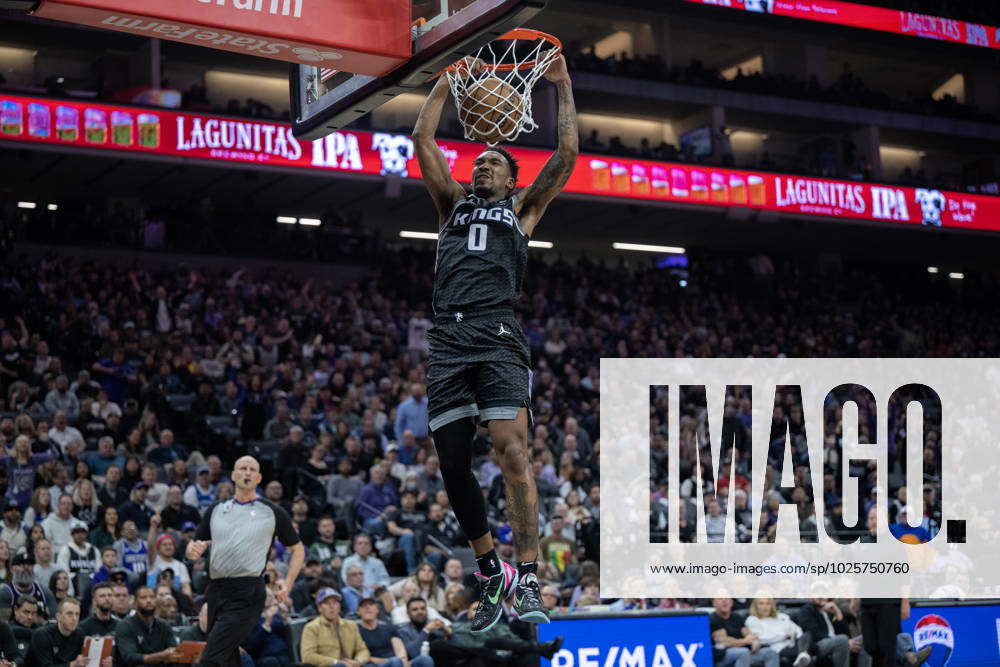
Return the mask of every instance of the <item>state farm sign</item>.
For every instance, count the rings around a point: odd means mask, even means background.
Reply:
[[[340,70],[381,77],[408,60],[411,53],[409,0],[339,0],[335,2],[328,0],[43,0],[33,15],[59,20],[304,64],[335,65]]]
[[[292,16],[296,18],[302,18],[303,0],[269,0],[265,2],[261,0],[232,0],[233,9],[262,13],[268,13],[272,15]],[[226,8],[229,4],[227,0],[196,0],[197,2]]]

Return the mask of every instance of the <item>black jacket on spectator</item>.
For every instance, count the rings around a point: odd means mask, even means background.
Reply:
[[[175,638],[171,627],[164,621],[154,617],[152,621],[152,626],[148,627],[136,613],[119,622],[115,631],[115,650],[116,656],[115,665],[130,667],[144,664],[143,656],[160,652],[176,645]]]
[[[12,620],[9,624],[15,639],[17,649],[22,656],[26,656],[30,648],[32,633],[41,625],[37,625],[33,628],[23,626]]]
[[[110,493],[106,487],[102,487],[98,494],[98,499],[104,507],[113,506],[117,508],[129,501],[129,492],[119,483]]]
[[[804,632],[809,632],[814,641],[818,641],[829,636],[829,630],[825,621],[822,616],[823,612],[815,605],[810,601],[798,610],[793,619],[800,626]],[[832,618],[829,618],[834,629],[834,634],[844,634],[850,636],[849,629],[844,621],[837,621]]]
[[[298,491],[298,468],[308,460],[310,452],[303,442],[296,445],[290,444],[281,449],[279,455],[277,475],[282,484],[286,494],[292,498]]]
[[[310,584],[316,579],[303,576],[293,585],[290,595],[290,599],[294,610],[299,613],[305,608],[313,606],[313,599],[309,589]]]
[[[164,529],[180,531],[185,522],[190,522],[198,525],[201,520],[201,516],[196,508],[182,502],[180,508],[176,509],[168,505],[161,512],[162,525]]]
[[[144,504],[140,506],[130,499],[118,508],[119,514],[119,525],[123,525],[128,520],[134,521],[140,534],[144,534],[149,530],[151,518],[154,514],[153,510]]]
[[[88,637],[97,636],[106,637],[114,635],[119,620],[112,615],[108,621],[103,621],[95,615],[91,615],[80,622],[79,627],[84,633]]]
[[[459,544],[460,534],[453,530],[445,520],[437,524],[429,521],[424,524],[423,530],[425,535],[433,538],[449,547],[453,547]],[[436,541],[428,539],[426,543],[429,546],[434,546],[440,548]]]
[[[26,651],[19,644],[9,624],[5,622],[0,622],[0,658],[20,664],[24,657]]]
[[[310,545],[318,539],[317,520],[308,518],[296,526],[297,531],[304,545]]]
[[[78,628],[67,637],[60,632],[58,624],[53,623],[40,626],[32,635],[28,664],[39,667],[64,667],[82,654],[85,636],[83,632]]]
[[[266,395],[262,392],[247,391],[240,406],[240,411],[243,418],[241,424],[241,434],[244,439],[258,440],[262,438],[263,429],[266,422],[266,406],[267,400]]]

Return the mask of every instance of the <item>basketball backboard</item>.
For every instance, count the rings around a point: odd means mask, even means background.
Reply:
[[[419,87],[444,68],[512,29],[523,25],[545,6],[547,0],[413,0],[412,57],[400,66],[379,77],[336,70],[329,66],[290,64],[290,88],[293,131],[299,139],[317,139],[345,126],[402,93]]]

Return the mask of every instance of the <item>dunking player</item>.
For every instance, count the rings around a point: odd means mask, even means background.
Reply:
[[[445,77],[440,78],[421,109],[413,135],[422,175],[440,216],[433,299],[435,325],[428,333],[430,352],[428,375],[429,420],[447,492],[458,519],[475,552],[483,580],[480,603],[472,623],[473,632],[485,632],[500,619],[504,600],[514,593],[514,610],[523,621],[548,623],[536,579],[538,540],[537,492],[530,470],[527,437],[530,417],[529,356],[523,333],[515,318],[512,305],[519,299],[529,239],[549,203],[561,190],[571,174],[578,154],[578,132],[571,82],[562,56],[547,69],[545,77],[555,84],[559,99],[558,128],[559,144],[534,183],[515,196],[518,166],[511,154],[500,147],[486,149],[474,160],[472,195],[454,180],[434,137],[449,90]],[[472,470],[472,448],[477,418],[487,425],[506,485],[507,515],[512,527],[518,562],[516,571],[497,557],[487,521],[484,499]]]

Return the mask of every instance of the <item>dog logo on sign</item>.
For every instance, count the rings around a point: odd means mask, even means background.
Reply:
[[[772,13],[773,0],[745,0],[744,4],[744,8],[748,11],[760,13]]]
[[[371,149],[378,150],[382,166],[380,174],[384,176],[393,175],[403,178],[408,177],[408,161],[414,157],[414,146],[411,138],[405,135],[393,135],[386,133],[374,133]]]
[[[939,190],[916,189],[915,199],[921,208],[922,214],[922,224],[926,225],[939,227],[942,226],[942,214],[945,208],[947,201],[945,197]]]

